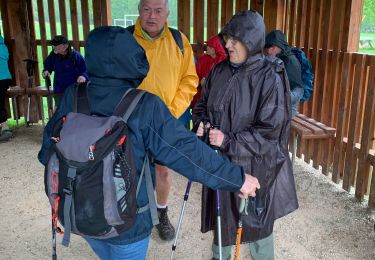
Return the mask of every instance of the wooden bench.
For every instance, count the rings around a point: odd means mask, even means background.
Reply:
[[[43,101],[43,97],[45,97],[49,98],[48,96],[50,93],[51,97],[51,102],[52,110],[53,110],[53,100],[52,98],[54,94],[52,87],[51,86],[49,92],[46,86],[36,86],[38,87],[28,88],[26,90],[26,94],[29,95],[34,95],[39,98],[40,98],[41,105],[41,109],[40,113],[42,118],[42,123],[44,127],[44,111],[43,106],[44,108]],[[53,111],[52,111],[48,111],[48,118],[50,119],[52,115]],[[39,110],[39,105],[38,108]]]
[[[25,89],[18,86],[13,86],[9,87],[6,94],[7,98],[11,98],[12,105],[13,111],[13,115],[16,121],[17,128],[19,125],[19,121],[18,123],[19,117],[18,108],[19,106],[17,102],[17,98],[20,97],[24,96],[26,93]]]
[[[327,139],[335,137],[336,129],[328,126],[320,122],[306,116],[302,114],[297,113],[297,114],[292,120],[291,124],[292,144],[292,161],[294,165],[297,149],[297,139],[303,140],[312,139]]]

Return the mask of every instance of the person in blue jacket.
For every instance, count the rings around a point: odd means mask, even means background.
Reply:
[[[5,141],[9,140],[12,136],[12,132],[8,127],[6,123],[8,117],[7,116],[5,105],[7,89],[8,89],[11,83],[12,78],[9,70],[8,65],[9,54],[7,46],[5,45],[3,37],[0,34],[0,141]]]
[[[234,164],[216,154],[216,152],[197,138],[194,133],[187,130],[178,120],[174,118],[160,98],[146,91],[128,120],[128,125],[133,146],[133,151],[137,172],[141,172],[142,164],[146,153],[158,161],[193,181],[199,182],[213,189],[221,189],[240,193],[241,197],[254,196],[256,189],[260,188],[257,178],[245,173],[242,167]],[[136,88],[147,74],[149,67],[145,52],[125,28],[107,26],[96,28],[89,34],[85,48],[87,67],[87,71],[91,81],[88,87],[88,96],[91,113],[98,116],[110,116],[123,95],[130,88]],[[118,237],[102,240],[85,238],[100,259],[145,259],[151,232],[153,226],[150,210],[137,214],[134,225],[128,230],[121,233]],[[43,138],[43,144],[38,156],[41,163],[46,165],[48,158],[48,153],[52,143],[50,138],[53,127],[59,119],[73,110],[73,96],[76,88],[72,86],[67,89],[57,110],[45,128]],[[141,207],[149,203],[144,178],[137,199],[137,207]],[[155,178],[154,166],[151,172]]]
[[[44,68],[42,74],[43,78],[50,77],[52,72],[55,72],[53,85],[54,87],[54,98],[56,107],[60,104],[61,98],[68,86],[72,85],[76,82],[80,83],[85,82],[88,78],[86,72],[86,66],[85,61],[81,54],[73,49],[69,42],[67,38],[62,35],[56,35],[49,43],[51,44],[53,49],[44,62]]]

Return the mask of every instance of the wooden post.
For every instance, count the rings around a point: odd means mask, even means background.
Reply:
[[[178,29],[185,34],[188,39],[190,40],[190,0],[180,0],[178,3]]]
[[[93,0],[92,2],[93,6],[94,22],[94,26],[96,27],[100,26],[111,25],[112,24],[112,20],[111,9],[110,0]]]
[[[208,0],[207,3],[207,11],[208,15],[207,20],[207,38],[209,38],[214,35],[218,33],[218,12],[219,8],[218,0]]]
[[[349,0],[352,2],[346,7],[351,9],[349,10],[348,11],[349,15],[349,19],[345,21],[348,22],[348,35],[347,42],[345,47],[345,51],[350,52],[354,52],[358,51],[358,47],[360,36],[360,29],[362,17],[363,5],[363,0]]]
[[[197,49],[195,55],[200,56],[204,51],[204,19],[203,21],[204,13],[204,1],[196,0],[194,0],[194,33],[193,42],[197,44]]]
[[[263,16],[263,6],[264,8],[263,4],[264,0],[252,0],[250,3],[250,9],[253,10],[257,11],[257,12]]]
[[[26,67],[26,63],[23,59],[31,59],[36,60],[35,33],[33,23],[31,0],[14,0],[12,1],[3,1],[2,5],[5,9],[8,20],[5,24],[9,24],[10,31],[8,34],[12,37],[12,41],[15,48],[11,48],[14,62],[15,80],[18,85],[23,88],[28,88],[28,77]],[[36,122],[35,112],[30,114],[30,122]],[[32,112],[35,110],[37,104],[33,102],[31,108]],[[27,100],[25,100],[23,108],[27,108]],[[35,85],[35,76],[32,84]],[[28,112],[24,109],[25,114]]]
[[[266,28],[267,33],[268,32],[275,29],[282,30],[283,30],[284,26],[284,13],[286,5],[286,4],[285,0],[266,0],[264,4],[264,20]]]

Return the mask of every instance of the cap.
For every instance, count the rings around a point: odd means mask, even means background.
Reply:
[[[52,46],[56,46],[62,44],[69,44],[69,42],[67,38],[65,36],[61,35],[57,35],[50,41],[49,42]]]

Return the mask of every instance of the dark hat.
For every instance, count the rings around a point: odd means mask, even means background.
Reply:
[[[69,44],[69,42],[67,38],[65,36],[61,35],[57,35],[50,41],[49,42],[52,46],[56,46],[62,44]]]

